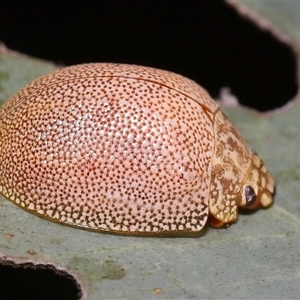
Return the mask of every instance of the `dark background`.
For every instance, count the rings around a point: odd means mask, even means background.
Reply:
[[[26,54],[66,65],[88,62],[119,62],[139,64],[171,70],[191,78],[206,88],[213,97],[217,97],[221,87],[229,86],[233,94],[237,95],[242,104],[264,111],[279,107],[294,97],[297,91],[296,78],[296,61],[293,53],[287,45],[281,43],[268,32],[262,31],[251,22],[241,18],[236,11],[220,0],[135,0],[113,0],[81,1],[72,0],[48,1],[1,1],[0,2],[0,39],[10,48]],[[58,277],[52,269],[46,270],[41,268],[37,271],[30,268],[14,268],[10,266],[0,266],[0,281],[1,295],[7,299],[27,298],[34,299],[74,299],[78,290],[74,287],[70,294],[62,292],[69,285],[64,281],[56,282],[54,276]]]
[[[213,97],[217,97],[221,87],[229,86],[233,94],[237,95],[242,104],[264,111],[279,107],[294,97],[297,91],[295,59],[291,50],[287,45],[281,43],[268,32],[262,31],[251,22],[240,17],[236,11],[221,0],[140,0],[54,1],[10,1],[0,2],[0,39],[10,48],[34,56],[66,65],[88,62],[122,62],[139,64],[171,70],[191,78],[206,88]]]

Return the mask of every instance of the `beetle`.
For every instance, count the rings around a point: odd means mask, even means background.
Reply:
[[[219,227],[233,222],[237,219],[239,207],[253,209],[269,206],[273,202],[274,181],[261,160],[247,145],[237,130],[204,89],[193,81],[175,73],[142,66],[108,63],[93,63],[66,67],[39,78],[23,88],[6,102],[0,110],[0,192],[7,198],[22,208],[47,219],[68,225],[104,232],[135,235],[148,235],[180,233],[198,233],[210,218],[212,226]]]

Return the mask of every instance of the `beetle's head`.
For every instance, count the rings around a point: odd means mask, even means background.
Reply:
[[[210,205],[210,222],[213,227],[221,227],[236,220],[237,216],[237,208],[255,209],[269,206],[273,201],[273,197],[275,190],[275,185],[274,181],[261,160],[254,152],[252,156],[252,161],[246,173],[242,182],[239,186],[238,190],[232,192],[232,194],[228,193],[227,194],[223,193],[223,197],[222,201],[216,202],[216,205]],[[222,186],[220,187],[224,188],[224,184],[219,186]],[[233,201],[228,201],[228,199],[233,199]],[[229,186],[235,186],[230,184],[229,184]]]
[[[266,168],[261,160],[254,152],[252,158],[252,163],[247,173],[241,186],[241,200],[239,204],[240,207],[250,209],[254,209],[262,207],[266,207],[270,205],[273,201],[273,197],[275,189],[275,185],[274,181],[272,177],[268,172]]]

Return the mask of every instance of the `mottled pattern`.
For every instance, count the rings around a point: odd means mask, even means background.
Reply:
[[[212,219],[211,224],[218,227],[232,222],[236,220],[238,215],[238,207],[244,207],[250,209],[269,206],[273,202],[274,184],[273,179],[257,155],[250,150],[242,137],[226,116],[221,111],[217,111],[213,119],[215,140],[214,149],[212,158],[211,185],[209,208]],[[245,189],[248,185],[255,191],[256,201],[252,206],[247,207],[247,202],[245,196]]]
[[[237,209],[241,196],[240,194],[241,184],[251,164],[252,153],[245,143],[243,139],[229,120],[223,115],[221,111],[218,111],[215,116],[214,123],[214,128],[215,136],[219,137],[215,140],[215,149],[214,149],[211,185],[210,204],[209,202],[210,211],[216,218],[224,223],[228,223],[235,220],[237,217]]]
[[[113,64],[88,64],[66,68],[38,79],[10,99],[0,112],[0,141],[2,149],[0,156],[0,187],[2,194],[20,206],[44,217],[63,223],[97,230],[124,233],[161,233],[175,231],[199,231],[207,221],[212,152],[214,141],[212,122],[206,111],[215,111],[217,107],[204,90],[193,82],[183,77],[169,72],[142,67]]]

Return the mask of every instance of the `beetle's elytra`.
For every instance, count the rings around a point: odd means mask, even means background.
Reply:
[[[64,68],[37,79],[13,96],[0,110],[0,192],[11,201],[23,208],[40,216],[57,222],[99,231],[123,234],[163,234],[200,232],[210,216],[213,226],[220,226],[236,221],[239,207],[254,208],[269,206],[273,201],[274,181],[257,155],[248,148],[241,136],[205,90],[191,80],[170,72],[141,66],[103,63],[94,63]]]

